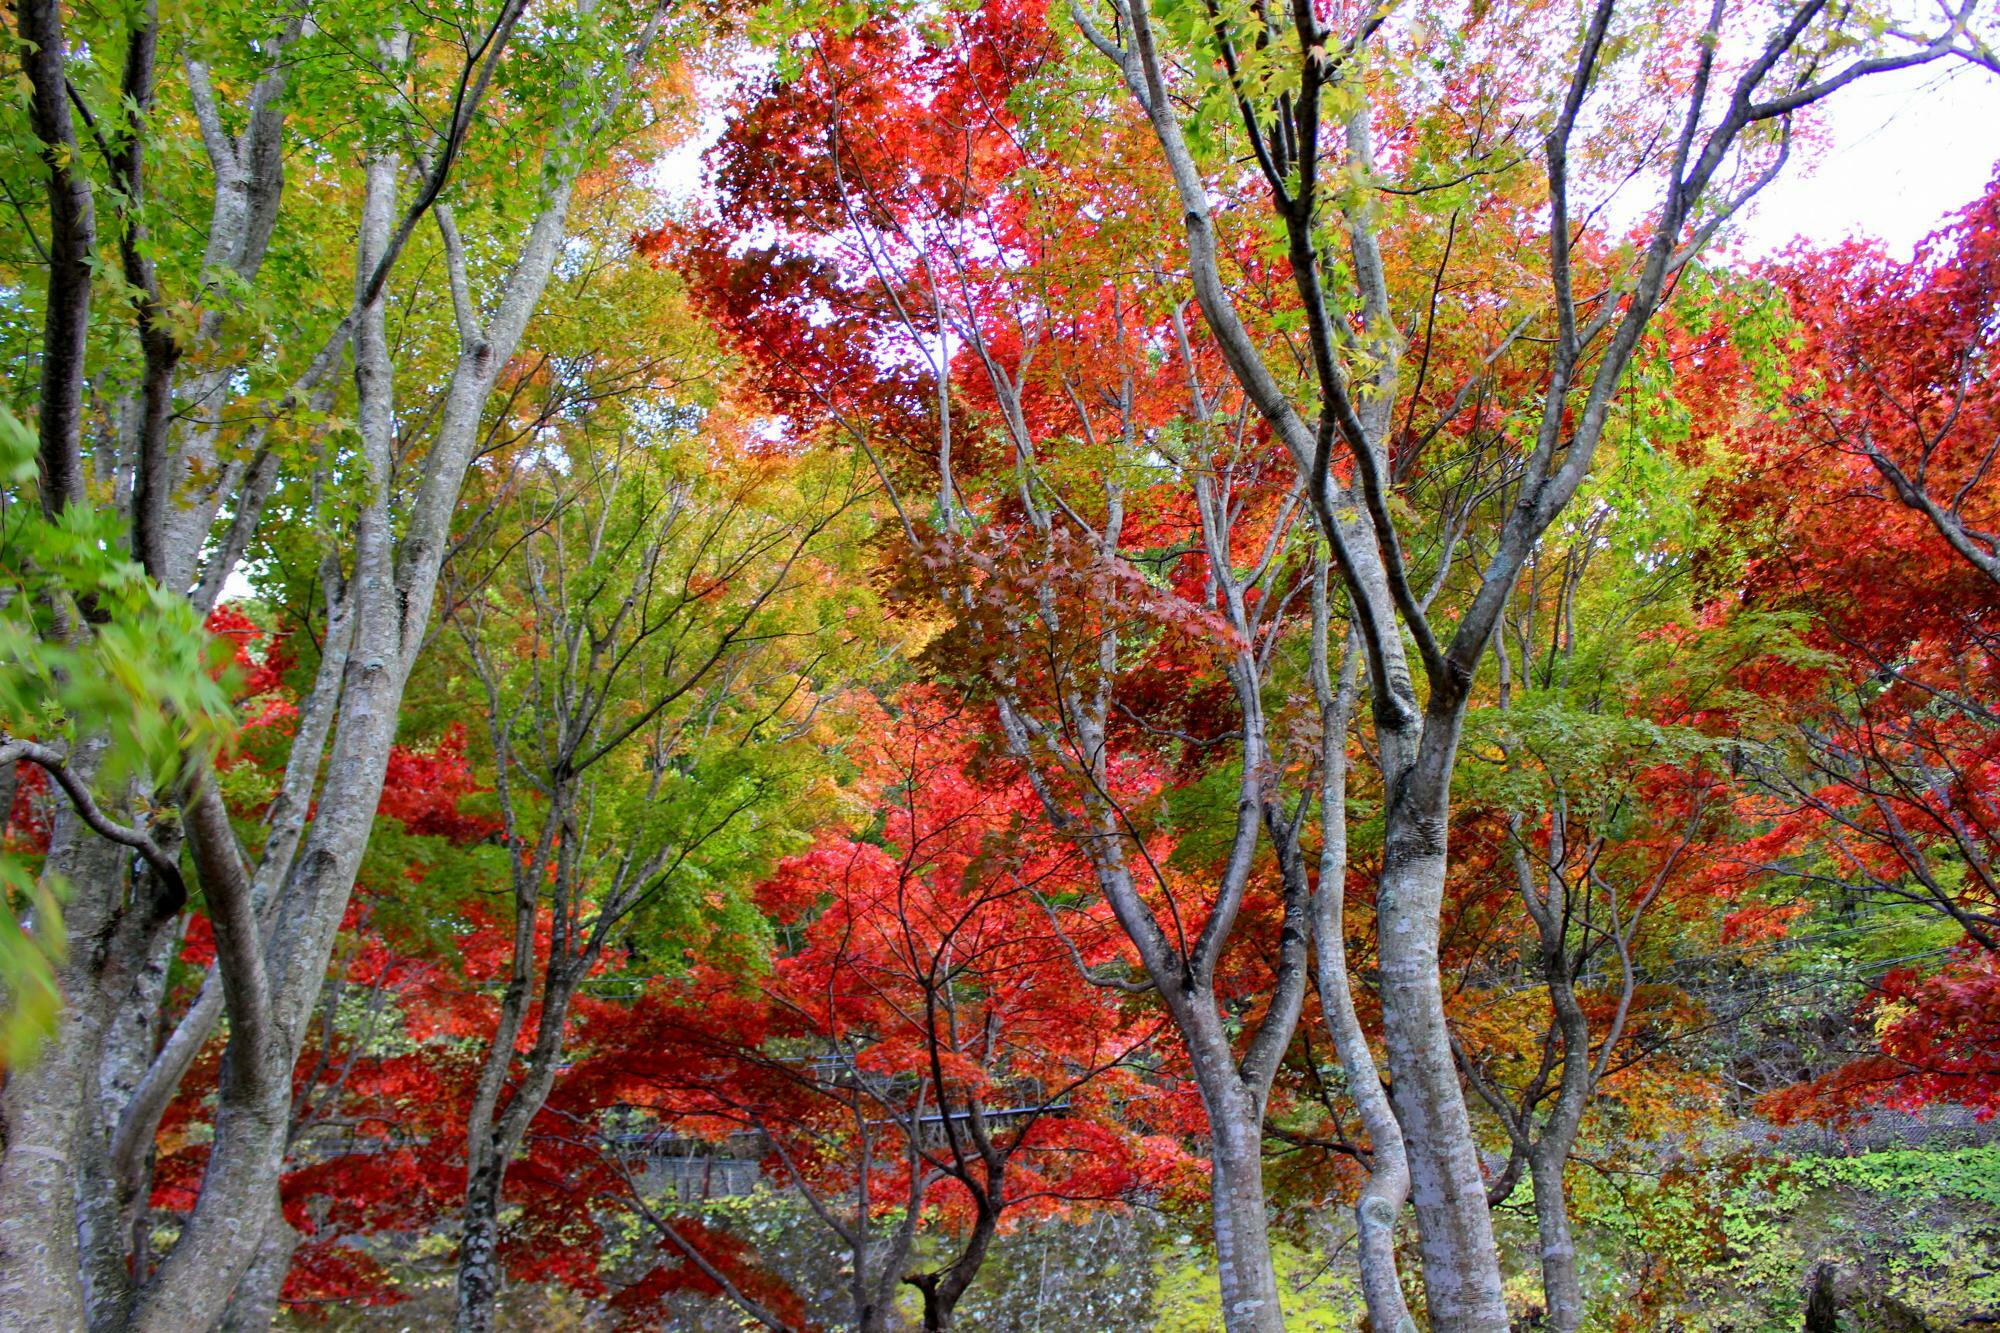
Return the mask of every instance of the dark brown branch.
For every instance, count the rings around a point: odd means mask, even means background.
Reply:
[[[15,0],[16,23],[22,50],[22,67],[30,87],[30,120],[47,174],[50,233],[38,418],[41,504],[51,518],[70,505],[86,502],[86,488],[81,453],[82,401],[91,288],[91,260],[96,241],[93,192],[81,169],[82,158],[72,118],[66,74],[67,50],[59,0]]]
[[[61,751],[35,742],[15,739],[0,739],[0,767],[10,768],[19,761],[33,762],[56,781],[81,819],[100,836],[136,851],[167,885],[172,898],[184,903],[186,895],[185,884],[176,861],[164,853],[146,831],[118,823],[105,815],[87,786],[68,765],[67,758]]]

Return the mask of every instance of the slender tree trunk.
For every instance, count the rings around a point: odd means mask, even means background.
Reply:
[[[1576,1333],[1582,1326],[1585,1307],[1567,1206],[1564,1172],[1568,1145],[1545,1138],[1531,1151],[1530,1161],[1548,1327],[1558,1333]]]
[[[1415,1333],[1416,1327],[1403,1296],[1396,1254],[1396,1230],[1410,1194],[1410,1174],[1404,1137],[1385,1093],[1354,1008],[1346,974],[1346,956],[1338,912],[1323,913],[1317,968],[1323,1009],[1371,1147],[1370,1173],[1356,1202],[1358,1266],[1371,1326],[1397,1333]],[[1339,895],[1345,887],[1339,880],[1322,877],[1321,895]]]
[[[75,133],[67,82],[68,50],[59,0],[17,0],[14,6],[24,74],[31,90],[30,119],[44,160],[50,221],[49,256],[37,421],[41,442],[41,501],[51,517],[70,504],[88,503],[80,447],[86,351],[96,227],[92,188],[81,169],[82,155]]]
[[[1561,932],[1567,911],[1558,877],[1552,877],[1547,905],[1530,900],[1528,905],[1542,933],[1543,971],[1560,1038],[1563,1062],[1559,1093],[1542,1131],[1529,1151],[1548,1326],[1560,1333],[1576,1333],[1583,1323],[1585,1307],[1568,1213],[1565,1169],[1598,1077],[1592,1058],[1590,1022],[1575,993],[1576,975],[1582,964],[1573,964]],[[1615,1030],[1606,1039],[1616,1041]]]
[[[169,969],[179,938],[180,891],[162,884],[149,869],[133,874],[131,899],[122,912],[98,985],[99,1003],[107,1006],[94,1083],[95,1105],[84,1110],[76,1160],[79,1267],[85,1293],[87,1318],[92,1328],[115,1328],[129,1318],[135,1287],[133,1240],[148,1205],[144,1177],[122,1169],[112,1150],[118,1124],[157,1047]],[[178,853],[179,831],[165,820],[155,826],[155,836],[170,856]]]
[[[513,968],[467,1122],[467,1186],[461,1214],[461,1239],[456,1285],[455,1322],[461,1333],[483,1333],[491,1327],[499,1280],[496,1264],[500,1202],[508,1153],[500,1144],[499,1105],[532,992],[535,908],[534,886],[527,886],[527,895],[517,902]],[[539,875],[542,863],[539,855],[530,862],[527,874]]]
[[[492,1328],[500,1276],[497,1263],[500,1202],[504,1176],[504,1160],[495,1153],[489,1130],[479,1163],[469,1174],[464,1208],[456,1293],[456,1328],[462,1333],[485,1333]]]
[[[1327,557],[1323,548],[1317,552],[1312,605],[1312,663],[1314,686],[1321,713],[1321,847],[1318,888],[1313,900],[1316,978],[1323,1018],[1340,1059],[1352,1098],[1370,1142],[1370,1171],[1356,1204],[1358,1266],[1370,1324],[1384,1333],[1416,1333],[1404,1298],[1396,1255],[1396,1230],[1409,1196],[1410,1177],[1405,1139],[1383,1087],[1373,1053],[1354,1006],[1343,923],[1347,872],[1347,735],[1359,681],[1358,649],[1351,637],[1342,658],[1337,687],[1330,660],[1330,616]]]
[[[456,1327],[460,1333],[490,1333],[500,1278],[496,1251],[507,1168],[552,1089],[574,984],[565,969],[553,968],[544,993],[536,1045],[529,1057],[525,1075],[499,1118],[468,1126],[468,1178],[457,1288]],[[512,1040],[490,1054],[504,1067],[512,1062]]]
[[[75,1165],[85,1109],[94,1099],[95,1066],[106,1018],[95,988],[129,857],[121,849],[97,837],[66,806],[58,809],[44,875],[69,889],[64,910],[69,952],[54,974],[60,1007],[57,1023],[33,1065],[8,1071],[0,1105],[0,1326],[8,1330],[72,1330],[84,1326],[84,1295],[77,1268]],[[88,500],[81,454],[81,425],[95,230],[94,199],[76,137],[66,81],[68,51],[59,0],[17,0],[13,7],[33,132],[41,148],[49,213],[48,267],[37,412],[41,508],[51,517]],[[80,776],[89,781],[102,751],[102,742],[85,741],[73,758]],[[49,921],[36,927],[41,934],[58,927]]]

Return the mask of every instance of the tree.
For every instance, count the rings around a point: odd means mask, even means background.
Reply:
[[[1372,719],[1389,799],[1378,893],[1384,1025],[1397,1114],[1407,1139],[1433,1328],[1500,1330],[1507,1324],[1486,1202],[1444,1014],[1437,954],[1453,767],[1479,669],[1524,562],[1584,482],[1633,357],[1674,276],[1784,162],[1795,114],[1861,76],[1958,54],[1978,54],[1963,35],[1973,10],[1961,7],[1935,38],[1853,32],[1823,4],[1796,5],[1739,55],[1724,50],[1725,5],[1684,26],[1597,3],[1577,31],[1534,24],[1472,25],[1464,57],[1445,59],[1437,102],[1409,107],[1384,90],[1381,72],[1408,53],[1433,54],[1429,28],[1370,5],[1326,14],[1305,5],[1253,15],[1163,5],[1159,27],[1145,0],[1114,0],[1103,24],[1079,0],[1070,11],[1149,121],[1166,161],[1186,231],[1188,283],[1231,371],[1288,454],[1345,585],[1370,672]],[[1401,190],[1443,184],[1447,160],[1507,182],[1533,160],[1543,166],[1547,270],[1491,293],[1512,326],[1479,363],[1451,368],[1468,400],[1497,360],[1535,357],[1534,391],[1486,405],[1480,422],[1503,447],[1506,503],[1477,525],[1477,580],[1458,598],[1455,624],[1440,630],[1391,502],[1417,461],[1395,416],[1409,317],[1399,314],[1383,225],[1377,117],[1416,136]],[[1228,247],[1218,238],[1246,184],[1216,149],[1226,137],[1252,156],[1282,236],[1302,349],[1247,323],[1223,270]],[[1626,173],[1661,182],[1659,198],[1625,247],[1598,244],[1587,222],[1596,203]],[[1572,166],[1573,139],[1588,113],[1647,128]],[[1501,61],[1534,53],[1558,69],[1553,96],[1501,82]],[[1454,398],[1422,439],[1465,428],[1467,404]],[[1607,99],[1647,85],[1648,100],[1609,110]],[[1450,91],[1479,109],[1464,117]],[[1417,383],[1441,370],[1425,358]]]
[[[1069,847],[1038,832],[1037,796],[1017,769],[980,759],[979,717],[925,689],[901,694],[854,755],[861,769],[847,796],[866,811],[864,837],[829,833],[757,890],[782,942],[769,976],[742,981],[711,965],[637,1008],[638,1029],[579,1072],[666,1132],[699,1141],[751,1135],[776,1182],[798,1192],[850,1264],[847,1320],[862,1331],[891,1327],[899,1285],[921,1293],[925,1329],[947,1329],[1001,1227],[1025,1216],[1119,1202],[1170,1182],[1182,1159],[1171,1143],[1142,1136],[1145,1069],[1159,1025],[1092,979],[1120,965],[1116,928],[1090,890],[1088,865]],[[796,1300],[780,1301],[735,1242],[702,1222],[637,1200],[668,1259],[620,1300],[631,1308],[693,1280],[725,1296],[769,1328],[803,1327]],[[944,1249],[926,1263],[917,1242],[934,1231]]]
[[[476,1070],[467,1041],[492,1027],[491,997],[506,949],[504,931],[489,919],[454,923],[456,877],[488,875],[505,863],[496,821],[477,812],[479,785],[468,760],[465,730],[459,726],[425,748],[396,747],[390,758],[384,798],[330,970],[293,1074],[285,1169],[278,1190],[284,1225],[271,1225],[231,1299],[221,1326],[231,1330],[267,1327],[280,1301],[390,1303],[402,1299],[396,1281],[364,1246],[382,1233],[424,1231],[449,1216],[463,1189],[464,1118]],[[162,1118],[149,1163],[149,1195],[136,1222],[135,1275],[143,1279],[153,1261],[145,1236],[180,1225],[196,1200],[211,1145],[202,1131],[216,1095],[221,1049],[212,1039],[194,1062]],[[282,740],[246,751],[223,775],[236,814],[246,816],[278,785],[285,749]],[[214,959],[213,930],[204,916],[190,919],[177,973],[193,970],[195,984]],[[282,730],[286,713],[281,692],[261,709]],[[264,648],[265,676],[282,663],[282,643]]]
[[[1340,827],[1339,769],[1318,764],[1322,708],[1267,715],[1265,694],[1290,667],[1279,646],[1303,637],[1309,573],[1291,551],[1302,512],[1275,475],[1240,396],[1208,387],[1221,367],[1187,338],[1182,308],[1160,297],[1164,237],[1140,223],[1114,155],[1092,161],[1077,104],[1049,94],[1055,40],[1035,11],[999,5],[955,23],[911,29],[886,16],[848,33],[796,37],[796,76],[761,94],[716,149],[717,223],[659,243],[702,275],[711,310],[761,367],[760,384],[806,428],[835,431],[879,460],[911,554],[899,574],[911,615],[950,620],[928,662],[996,707],[1004,749],[1036,775],[1046,820],[1084,854],[1174,1022],[1208,1115],[1224,1307],[1233,1323],[1277,1318],[1261,1166],[1264,1108],[1307,992],[1314,879],[1299,840],[1321,767],[1335,784],[1329,818]],[[1398,1209],[1393,1122],[1382,1099],[1369,1097],[1389,1203],[1365,1214],[1371,1259],[1392,1265],[1374,1289],[1401,1311],[1390,1238]],[[1369,1047],[1350,1023],[1340,1031],[1354,1089],[1379,1085]],[[1170,870],[1152,846],[1185,816],[1205,826]],[[1316,638],[1329,708],[1338,709],[1336,635]],[[1253,941],[1237,934],[1244,919],[1282,923]],[[1120,149],[1146,151],[1128,127],[1114,132]]]
[[[1752,771],[1761,795],[1759,836],[1744,851],[1776,893],[1803,886],[1805,900],[1892,931],[1898,918],[1934,916],[1945,929],[1940,946],[1882,969],[1860,1008],[1869,1028],[1860,1057],[1772,1099],[1768,1108],[1785,1117],[1814,1112],[1851,1116],[1882,1100],[1913,1104],[1936,1098],[1990,1106],[1995,1060],[1990,997],[2000,886],[1994,875],[1993,675],[1987,621],[1997,589],[1987,533],[1996,519],[1989,473],[1996,427],[1992,379],[1999,186],[1991,186],[1902,262],[1858,242],[1824,252],[1794,251],[1769,272],[1793,346],[1792,376],[1774,412],[1751,415],[1740,392],[1722,391],[1715,404],[1716,427],[1738,438],[1752,466],[1721,493],[1735,523],[1768,533],[1766,544],[1733,576],[1748,605],[1805,616],[1807,642],[1821,654],[1810,674],[1770,679],[1765,688],[1795,713],[1788,746]]]
[[[232,739],[235,721],[225,692],[208,671],[211,644],[187,604],[161,595],[120,549],[115,528],[81,507],[51,517],[16,494],[0,495],[0,566],[6,570],[0,601],[0,648],[10,667],[0,709],[0,819],[36,795],[62,798],[34,813],[24,848],[0,850],[0,890],[8,910],[0,917],[0,987],[8,1008],[0,1023],[0,1055],[7,1070],[27,1067],[60,1020],[59,974],[70,966],[62,912],[70,868],[46,859],[52,843],[65,848],[86,832],[140,857],[182,904],[187,894],[178,866],[153,828],[120,822],[94,792],[132,782],[170,785],[183,779],[187,754],[207,761]],[[0,406],[0,465],[15,488],[35,476],[37,451],[32,437],[12,414]],[[92,950],[102,923],[85,916],[83,943]]]
[[[750,928],[737,893],[811,824],[822,699],[863,650],[856,637],[872,628],[862,593],[845,594],[869,492],[850,461],[831,456],[793,460],[731,439],[715,417],[703,430],[647,429],[647,416],[672,416],[672,402],[638,402],[619,425],[570,417],[559,435],[534,440],[535,460],[499,501],[501,567],[473,571],[447,613],[459,631],[469,672],[484,690],[500,822],[511,857],[512,963],[470,1112],[459,1285],[459,1327],[490,1328],[505,1174],[566,1059],[565,1035],[576,991],[612,950],[651,966],[707,916]]]
[[[1566,1175],[1588,1132],[1613,1119],[1617,1137],[1643,1141],[1674,1120],[1674,1103],[1705,1083],[1691,1039],[1709,1019],[1687,969],[1727,933],[1729,892],[1741,884],[1735,755],[1759,733],[1764,702],[1742,684],[1746,674],[1784,653],[1784,640],[1750,618],[1730,628],[1698,626],[1694,572],[1714,532],[1690,513],[1694,474],[1635,430],[1590,491],[1587,520],[1531,557],[1498,632],[1496,697],[1466,719],[1466,751],[1478,759],[1459,774],[1443,946],[1455,1051],[1468,1086],[1505,1135],[1507,1162],[1487,1188],[1490,1203],[1501,1204],[1530,1176],[1547,1326],[1577,1330],[1587,1314]]]
[[[238,16],[66,11],[52,0],[15,8],[29,97],[27,134],[10,131],[9,176],[33,160],[47,192],[45,275],[28,284],[44,316],[38,354],[39,501],[52,517],[104,501],[129,536],[119,539],[162,592],[207,611],[257,535],[287,452],[272,427],[336,402],[334,370],[350,347],[355,368],[351,433],[301,469],[313,519],[329,526],[320,555],[330,626],[262,856],[248,864],[196,746],[181,787],[132,792],[129,799],[174,813],[155,845],[185,838],[219,949],[214,981],[156,1051],[151,1044],[180,901],[176,876],[155,865],[131,879],[125,847],[76,821],[59,825],[47,865],[71,884],[69,911],[93,943],[55,975],[64,1026],[33,1065],[11,1071],[0,1106],[7,1128],[0,1192],[0,1310],[26,1326],[205,1327],[221,1313],[275,1204],[294,1065],[375,812],[405,682],[423,642],[457,499],[493,388],[526,327],[561,248],[574,181],[626,124],[618,112],[667,15],[660,9],[523,26],[520,0],[412,35],[395,15],[358,7],[321,22],[236,23]],[[313,181],[349,206],[338,230],[354,252],[352,292],[303,310],[325,319],[290,351],[304,364],[276,393],[261,372],[278,362],[256,321],[260,278],[281,218],[290,114],[330,119],[310,151]],[[141,1286],[118,1217],[134,1194],[152,1126],[223,1012],[231,1017],[211,1152],[200,1197],[172,1249]],[[387,341],[391,279],[424,218],[433,217],[459,345],[439,374],[441,410],[423,448],[401,438],[393,406],[398,356]],[[178,212],[151,203],[177,182],[147,174],[148,153],[168,113],[154,93],[163,36],[184,56],[186,101],[210,162],[209,191]],[[495,209],[495,243],[467,248],[461,229],[527,159],[546,163],[524,237]],[[108,335],[95,355],[90,334],[104,262],[101,200],[109,199],[135,347]],[[174,250],[160,227],[189,212],[208,219],[193,243]],[[63,763],[80,793],[96,778],[88,735]],[[218,67],[251,89],[244,109],[225,107],[214,94]],[[601,71],[586,97],[550,69],[567,64]],[[179,276],[193,319],[177,328],[166,280]],[[496,83],[513,98],[505,117],[484,113]],[[309,209],[297,234],[304,249],[324,239]],[[506,270],[487,293],[476,286],[487,267]],[[85,438],[85,404],[107,428]],[[482,118],[496,129],[468,153]],[[432,344],[400,344],[415,363]],[[122,64],[84,56],[120,51]]]

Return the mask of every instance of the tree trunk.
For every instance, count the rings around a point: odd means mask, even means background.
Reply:
[[[263,1333],[270,1328],[279,1308],[283,1285],[289,1271],[292,1257],[302,1237],[289,1223],[275,1204],[255,1254],[232,1295],[215,1333]]]
[[[928,1279],[923,1282],[913,1282],[922,1296],[922,1327],[925,1333],[947,1333],[951,1326],[951,1312],[945,1308],[936,1291],[935,1281]]]
[[[469,1177],[463,1217],[461,1246],[457,1274],[455,1327],[461,1333],[491,1333],[500,1277],[497,1254],[501,1191],[504,1180],[504,1159],[494,1151],[490,1131],[479,1163]]]
[[[52,518],[70,504],[88,504],[80,447],[85,371],[96,228],[92,188],[81,168],[82,156],[72,120],[67,77],[68,50],[59,0],[16,0],[15,9],[23,72],[30,87],[30,118],[45,167],[50,231],[37,422],[40,439],[40,485],[43,510]]]
[[[1262,1169],[1262,1116],[1245,1091],[1212,1099],[1204,1082],[1204,1099],[1210,1122],[1213,1177],[1211,1191],[1214,1239],[1217,1257],[1223,1320],[1228,1333],[1282,1333],[1284,1322],[1270,1245]],[[1233,1082],[1234,1070],[1223,1071]]]
[[[1377,907],[1384,1037],[1392,1078],[1392,1097],[1409,1151],[1412,1195],[1419,1226],[1427,1308],[1434,1333],[1508,1333],[1508,1322],[1481,1169],[1449,1039],[1438,971],[1437,934],[1445,870],[1446,804],[1441,793],[1419,805],[1406,769],[1400,799],[1391,806]]]
[[[81,1329],[87,1325],[77,1243],[77,1161],[103,1040],[104,1009],[98,1002],[98,988],[116,888],[125,876],[129,853],[86,828],[66,803],[58,803],[44,875],[71,886],[64,912],[70,937],[68,957],[54,974],[62,1004],[55,1028],[32,1063],[9,1071],[0,1093],[0,1129],[7,1150],[0,1158],[0,1328],[12,1333]],[[87,749],[76,767],[86,776],[95,767]]]
[[[1318,551],[1312,597],[1312,675],[1321,715],[1321,847],[1318,885],[1313,898],[1314,959],[1323,1018],[1342,1064],[1349,1090],[1370,1141],[1370,1171],[1356,1204],[1358,1268],[1371,1327],[1384,1333],[1417,1333],[1403,1294],[1396,1254],[1396,1227],[1408,1200],[1410,1176],[1405,1140],[1383,1087],[1373,1053],[1355,1007],[1348,971],[1344,918],[1348,855],[1347,802],[1347,736],[1358,685],[1358,650],[1351,638],[1342,658],[1337,687],[1330,660],[1330,614],[1326,552]]]
[[[1005,1204],[1005,1158],[988,1158],[989,1172],[983,1190],[977,1199],[973,1228],[957,1258],[943,1271],[905,1277],[904,1281],[920,1290],[923,1300],[923,1327],[928,1332],[944,1333],[951,1327],[956,1307],[979,1274],[997,1230],[1000,1208]]]
[[[457,1289],[456,1326],[460,1333],[490,1333],[500,1279],[496,1258],[499,1223],[507,1168],[552,1089],[575,983],[563,969],[553,968],[544,990],[536,1046],[530,1054],[525,1075],[498,1119],[474,1120],[468,1126],[468,1178]],[[512,1061],[513,1041],[510,1035],[505,1048],[497,1047],[488,1054],[503,1072]],[[502,1032],[518,1031],[518,1026],[502,1023]],[[578,976],[587,964],[576,964]]]
[[[132,876],[133,893],[120,921],[98,982],[99,1003],[107,1005],[93,1084],[96,1104],[84,1111],[76,1156],[79,1272],[84,1287],[87,1319],[92,1328],[116,1328],[129,1318],[136,1280],[134,1245],[149,1203],[146,1175],[121,1168],[112,1146],[124,1109],[147,1068],[158,1042],[166,987],[173,954],[180,939],[178,890],[170,890],[147,868]],[[173,829],[156,825],[156,839],[173,856],[180,840]],[[150,1166],[150,1152],[133,1165]]]
[[[231,1034],[223,1065],[212,1150],[196,1203],[137,1315],[136,1327],[148,1333],[181,1333],[216,1323],[261,1240],[273,1209],[289,1128],[292,1068],[373,822],[410,662],[405,650],[405,611],[397,594],[387,490],[393,446],[392,380],[383,299],[380,295],[363,312],[355,331],[355,380],[369,498],[361,507],[354,542],[355,627],[325,779],[311,828],[275,909],[283,925],[263,958],[268,1012],[255,1038],[240,1023],[230,998]],[[384,157],[370,161],[357,274],[368,274],[389,230],[398,174],[397,161]],[[428,617],[428,582],[421,606],[408,612]],[[214,858],[226,860],[234,849],[215,848]],[[228,982],[228,952],[218,945]]]
[[[467,1185],[461,1217],[461,1241],[456,1283],[455,1327],[463,1333],[483,1333],[491,1328],[499,1280],[495,1264],[498,1234],[498,1216],[508,1153],[501,1147],[498,1108],[532,990],[534,898],[527,898],[518,910],[513,973],[502,999],[501,1012],[467,1121]]]
[[[1583,1324],[1584,1302],[1568,1214],[1564,1168],[1567,1157],[1567,1142],[1558,1145],[1545,1138],[1529,1154],[1545,1297],[1547,1326],[1558,1333],[1577,1333]]]
[[[1585,1310],[1567,1209],[1565,1168],[1601,1072],[1593,1058],[1590,1022],[1576,995],[1577,977],[1586,964],[1583,956],[1572,956],[1564,935],[1572,911],[1563,875],[1550,871],[1540,894],[1526,853],[1519,849],[1517,835],[1516,870],[1523,905],[1536,925],[1541,945],[1541,970],[1553,1016],[1562,1058],[1559,1090],[1540,1133],[1528,1147],[1548,1326],[1562,1333],[1574,1333],[1583,1323]],[[1562,805],[1558,803],[1550,825],[1550,862],[1560,865],[1565,853],[1567,827]],[[1608,1052],[1619,1036],[1616,1020],[1606,1034],[1604,1050]],[[1532,1105],[1523,1108],[1519,1124],[1532,1121]],[[1522,1145],[1516,1128],[1516,1154]]]
[[[1839,1333],[1839,1312],[1835,1286],[1835,1275],[1832,1265],[1822,1262],[1813,1269],[1810,1276],[1803,1325],[1804,1333]]]
[[[96,977],[129,856],[85,828],[66,806],[57,813],[44,875],[70,886],[64,926],[70,937],[68,956],[54,972],[60,1008],[56,1026],[33,1065],[8,1071],[0,1104],[0,1319],[7,1330],[73,1330],[84,1326],[84,1296],[77,1269],[74,1165],[85,1107],[91,1099],[105,1013],[97,1002]],[[94,202],[71,117],[67,77],[68,49],[59,0],[16,0],[14,8],[22,72],[28,85],[30,122],[41,152],[49,211],[48,267],[37,413],[40,503],[53,518],[70,505],[87,503],[80,442],[95,229]],[[102,748],[87,741],[75,757],[78,774],[88,782]]]

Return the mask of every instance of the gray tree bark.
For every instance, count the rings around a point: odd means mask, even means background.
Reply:
[[[1317,557],[1313,588],[1312,674],[1321,723],[1321,846],[1318,889],[1314,901],[1315,974],[1324,1020],[1337,1052],[1370,1145],[1369,1175],[1356,1204],[1358,1266],[1371,1326],[1396,1333],[1416,1333],[1404,1296],[1396,1254],[1396,1229],[1410,1194],[1410,1175],[1405,1139],[1381,1080],[1368,1039],[1356,1012],[1350,981],[1344,932],[1344,903],[1348,865],[1346,811],[1347,737],[1358,685],[1358,652],[1352,633],[1342,657],[1337,686],[1330,662],[1328,569],[1323,551]]]
[[[67,805],[60,805],[54,821],[45,874],[75,887],[63,906],[70,944],[67,958],[56,971],[56,985],[63,1002],[58,1021],[35,1064],[10,1071],[0,1094],[0,1129],[4,1129],[6,1152],[0,1159],[0,1328],[12,1333],[84,1329],[86,1321],[77,1242],[77,1172],[84,1108],[95,1100],[95,1055],[101,1048],[106,1015],[97,989],[116,905],[110,900],[130,857],[126,850],[92,833]],[[86,751],[75,765],[86,778],[95,768]]]
[[[293,1255],[303,1237],[284,1218],[274,1203],[255,1254],[232,1295],[216,1328],[216,1333],[266,1333],[278,1312],[283,1285],[288,1275]]]

